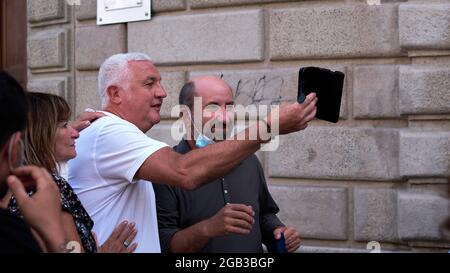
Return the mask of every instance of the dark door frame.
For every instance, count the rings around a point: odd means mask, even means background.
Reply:
[[[6,71],[19,81],[23,87],[26,87],[27,81],[27,0],[0,0],[0,69]]]

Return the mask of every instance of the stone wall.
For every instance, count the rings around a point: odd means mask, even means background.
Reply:
[[[381,1],[381,5],[369,5],[363,0],[305,1],[270,0],[165,0],[153,1],[152,21],[96,26],[96,0],[80,0],[81,6],[69,6],[62,0],[28,0],[29,25],[28,42],[29,90],[54,93],[66,97],[78,114],[88,107],[99,108],[100,103],[97,91],[97,70],[106,57],[119,52],[140,51],[149,54],[161,71],[168,97],[162,110],[163,121],[149,133],[154,137],[175,145],[176,140],[170,138],[170,127],[174,120],[170,116],[171,107],[177,103],[177,95],[183,83],[192,76],[204,74],[222,74],[236,91],[236,102],[246,104],[295,99],[298,67],[312,65],[332,68],[347,73],[340,122],[336,125],[314,120],[306,131],[281,137],[279,150],[272,152],[259,152],[273,196],[280,205],[282,221],[297,227],[301,233],[303,245],[299,252],[364,252],[368,241],[379,241],[382,251],[447,251],[450,247],[450,236],[439,227],[449,214],[449,203],[446,180],[450,175],[450,1]]]

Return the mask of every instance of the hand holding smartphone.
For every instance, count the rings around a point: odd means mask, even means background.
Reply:
[[[276,247],[277,253],[286,253],[286,249],[284,233],[281,233],[280,239],[276,240]]]
[[[268,252],[273,253],[281,253],[279,254],[285,253],[287,252],[286,247],[284,234],[283,232],[279,235],[281,235],[279,239],[275,239],[275,241],[272,241],[271,244],[267,245]]]

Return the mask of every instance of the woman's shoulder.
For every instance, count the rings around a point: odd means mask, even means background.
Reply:
[[[63,177],[59,174],[55,172],[53,172],[52,175],[53,179],[56,183],[60,189],[61,190],[63,188],[70,188],[73,192],[73,190],[70,185],[64,177]]]
[[[52,173],[52,176],[59,189],[61,196],[62,207],[66,207],[67,210],[73,203],[77,203],[80,201],[79,200],[76,194],[73,189],[67,181],[67,180],[57,173]]]

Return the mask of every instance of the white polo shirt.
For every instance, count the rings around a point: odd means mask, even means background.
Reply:
[[[154,190],[151,182],[143,180],[137,180],[133,179],[137,171],[149,156],[160,149],[169,145],[149,138],[133,124],[108,112],[102,112],[107,115],[94,122],[87,128],[82,131],[76,142],[77,157],[69,162],[69,182],[94,222],[94,230],[98,237],[99,243],[103,244],[118,224],[122,221],[135,222],[138,232],[134,242],[139,243],[135,252],[145,252],[160,253],[160,248]]]

